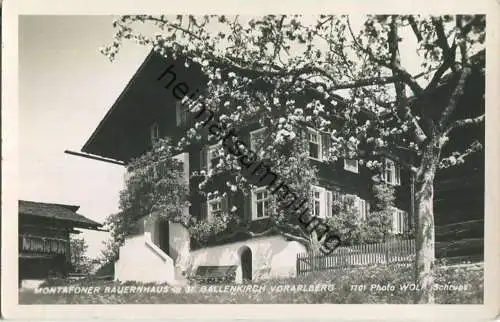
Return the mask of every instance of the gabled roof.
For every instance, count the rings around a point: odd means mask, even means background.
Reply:
[[[132,158],[140,155],[145,152],[143,148],[149,144],[149,126],[160,119],[163,126],[172,121],[172,111],[175,111],[175,103],[177,99],[172,94],[173,85],[169,89],[165,82],[158,78],[167,68],[174,76],[172,83],[182,82],[188,86],[191,94],[196,89],[202,89],[208,82],[194,63],[187,69],[183,58],[165,57],[155,51],[151,50],[138,69],[82,148],[81,151],[87,154],[94,155],[126,163]]]
[[[69,222],[73,223],[74,227],[96,229],[103,226],[101,224],[76,213],[76,211],[81,207],[74,205],[69,205],[50,203],[45,203],[21,200],[18,201],[19,208],[19,216],[33,216]]]

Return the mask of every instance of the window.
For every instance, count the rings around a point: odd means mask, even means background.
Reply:
[[[389,184],[396,185],[401,185],[400,172],[399,166],[392,160],[390,159],[385,159],[383,176],[383,180]]]
[[[265,133],[266,128],[265,127],[250,132],[250,146],[251,150],[256,151],[257,151],[261,148],[263,140],[265,139],[265,137],[266,131]]]
[[[207,220],[209,220],[209,221],[215,217],[215,216],[220,214],[222,211],[222,200],[219,198],[214,198],[216,199],[209,200],[207,203],[208,208],[207,211]]]
[[[359,216],[360,221],[361,220],[366,220],[367,216],[369,212],[369,202],[368,202],[362,198],[352,194],[341,194],[337,192],[336,198],[340,198],[341,202],[343,203],[347,203],[347,205],[352,211],[352,207],[356,207],[355,208]]]
[[[309,157],[315,159],[319,160],[322,158],[321,147],[321,136],[318,131],[314,130],[315,129],[308,128],[307,135],[308,146],[309,152]]]
[[[152,144],[157,141],[160,137],[160,131],[159,127],[157,123],[153,123],[150,128],[150,139]]]
[[[352,159],[344,159],[344,169],[351,172],[358,173],[358,160]]]
[[[222,155],[220,154],[221,144],[215,144],[217,145],[213,145],[208,148],[208,158],[207,156],[208,164],[208,169],[214,169],[221,159]]]
[[[176,122],[177,126],[182,126],[186,124],[187,124],[188,114],[189,109],[188,108],[188,103],[187,101],[184,105],[181,101],[177,101],[176,104]]]
[[[311,213],[313,216],[318,217],[325,218],[326,216],[326,208],[325,210],[326,200],[325,195],[326,191],[324,188],[316,186],[312,186],[311,197]]]
[[[256,220],[269,217],[271,212],[271,197],[269,193],[266,188],[260,188],[252,191],[252,220]]]
[[[393,233],[397,234],[401,234],[405,233],[408,229],[408,214],[406,211],[393,207],[392,220],[392,229]]]

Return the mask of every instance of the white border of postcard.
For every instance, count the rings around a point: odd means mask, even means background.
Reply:
[[[181,318],[198,319],[231,318],[300,320],[327,319],[384,319],[408,320],[425,319],[463,319],[467,320],[492,319],[499,313],[499,287],[500,246],[499,185],[499,133],[500,97],[499,82],[500,70],[498,61],[499,53],[499,30],[500,2],[495,0],[469,1],[447,1],[422,0],[417,2],[393,0],[328,2],[324,1],[269,1],[265,0],[243,1],[204,1],[186,0],[178,2],[172,1],[127,1],[119,0],[101,1],[97,0],[77,1],[62,0],[51,1],[3,0],[2,104],[2,281],[2,315],[6,318],[39,319],[89,319],[98,317],[107,319],[142,318],[171,319]],[[17,192],[18,150],[17,140],[18,70],[18,15],[25,14],[44,15],[67,14],[75,15],[161,13],[202,14],[210,13],[243,14],[290,13],[312,14],[327,13],[415,13],[429,14],[482,13],[487,15],[486,110],[486,168],[488,172],[486,179],[485,242],[484,305],[337,305],[333,304],[311,305],[193,305],[18,305],[17,262],[17,210],[18,201]]]

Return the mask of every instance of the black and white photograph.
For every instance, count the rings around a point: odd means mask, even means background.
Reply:
[[[485,182],[490,174],[486,165],[486,59],[496,59],[487,49],[488,14],[459,12],[444,14],[376,14],[360,11],[355,13],[279,14],[144,14],[18,15],[18,198],[18,257],[17,261],[18,305],[89,304],[421,304],[483,305],[485,301]]]

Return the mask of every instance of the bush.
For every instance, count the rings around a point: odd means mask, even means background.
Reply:
[[[363,267],[344,270],[318,272],[297,278],[273,279],[256,282],[252,285],[266,287],[264,292],[246,292],[226,293],[200,292],[188,293],[184,291],[177,293],[170,292],[162,293],[144,293],[112,294],[102,293],[89,295],[85,294],[61,294],[39,295],[24,291],[19,294],[19,300],[21,304],[51,304],[74,303],[82,304],[105,303],[141,303],[145,304],[158,303],[186,303],[229,304],[233,303],[242,304],[260,303],[267,304],[306,303],[313,304],[325,303],[344,304],[366,304],[377,303],[400,304],[412,304],[416,290],[406,289],[401,285],[412,285],[413,267],[397,265],[376,265],[368,267]],[[483,264],[469,265],[442,266],[437,269],[435,275],[435,283],[447,288],[434,291],[437,304],[483,304]],[[335,285],[334,289],[330,289],[317,292],[271,292],[272,287],[286,284],[291,285],[308,284],[322,284]],[[122,283],[84,280],[71,282],[80,286],[98,285],[102,286],[125,286],[154,285],[132,282]],[[449,290],[450,285],[467,287],[461,290]],[[51,285],[61,285],[60,281]]]

